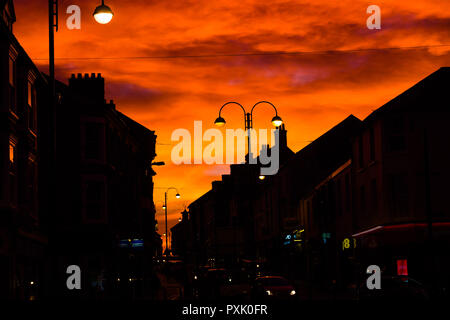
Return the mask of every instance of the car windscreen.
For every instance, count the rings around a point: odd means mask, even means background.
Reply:
[[[264,286],[289,286],[290,284],[286,279],[282,278],[265,278],[260,280]]]

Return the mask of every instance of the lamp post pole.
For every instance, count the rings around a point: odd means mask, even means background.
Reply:
[[[49,125],[51,141],[51,155],[50,153],[51,167],[54,168],[54,164],[56,164],[56,113],[56,100],[55,77],[55,61],[54,42],[55,30],[58,31],[58,4],[57,0],[48,0],[49,18],[49,84],[49,108],[50,112]],[[55,177],[52,177],[51,182],[56,185],[56,181],[53,181]],[[52,203],[51,199],[49,205]],[[51,162],[55,161],[55,163]]]
[[[168,208],[167,204],[168,192],[172,189],[176,191],[176,198],[180,198],[180,195],[177,189],[173,187],[169,187],[165,192],[165,200],[164,204],[165,214],[165,246],[166,258],[166,262],[167,262],[169,257],[168,244]]]
[[[165,193],[165,244],[166,262],[168,259],[168,225],[167,212],[168,214],[167,207],[167,190]]]
[[[50,96],[52,109],[54,109],[55,100],[55,64],[54,59],[55,61],[54,54],[54,30],[58,31],[58,4],[57,0],[49,0],[48,4],[49,8],[49,66],[50,86],[49,84],[50,90]]]
[[[57,136],[57,118],[56,114],[57,110],[57,100],[55,78],[55,31],[58,31],[58,0],[48,0],[48,9],[49,61],[48,106],[48,123],[47,127],[48,133],[47,140],[49,144],[48,155],[48,167],[45,169],[48,170],[48,193],[46,196],[48,202],[47,205],[50,217],[55,216],[57,208],[56,200],[57,182],[57,175],[56,168],[57,160],[56,158],[57,154],[56,150],[57,142],[56,138]],[[109,18],[106,23],[110,21],[113,14],[110,8],[106,6],[105,7],[102,1],[102,6],[96,7],[101,9],[100,13],[106,14]],[[50,262],[50,268],[53,269],[53,275],[59,274],[58,273],[56,261]],[[51,229],[54,227],[50,225],[49,228]],[[52,237],[51,232],[48,238]],[[50,224],[54,219],[50,219]],[[50,250],[55,249],[50,246]],[[94,17],[98,10],[94,13]],[[55,292],[59,291],[55,288]],[[54,244],[50,241],[48,242]],[[57,283],[57,281],[52,282]]]

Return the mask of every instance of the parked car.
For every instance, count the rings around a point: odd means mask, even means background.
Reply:
[[[210,300],[217,300],[220,296],[220,287],[226,283],[226,273],[225,269],[221,268],[212,268],[207,270],[202,274],[200,274],[198,284],[199,289],[198,290],[198,296],[201,301],[205,299]]]
[[[296,297],[297,293],[294,287],[288,280],[283,277],[279,276],[264,276],[256,278],[252,288],[252,297],[258,299],[292,299]]]
[[[251,279],[250,275],[246,272],[242,270],[234,270],[232,271],[227,271],[226,276],[226,280],[224,284],[220,288],[220,293],[221,297],[228,298],[240,298],[240,299],[249,297],[251,292]]]
[[[429,296],[428,291],[424,285],[408,276],[381,276],[381,289],[375,289],[369,290],[365,282],[360,284],[357,291],[357,300],[373,300],[390,302],[398,300],[403,300],[407,301],[416,300],[428,300]]]

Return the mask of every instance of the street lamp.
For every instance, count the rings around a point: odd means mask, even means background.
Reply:
[[[219,116],[215,121],[214,123],[215,125],[220,127],[224,126],[226,122],[225,119]]]
[[[167,198],[168,192],[172,189],[176,191],[176,197],[177,199],[181,197],[180,194],[177,189],[173,187],[170,187],[166,190],[165,195],[165,200],[163,208],[165,211],[165,232],[166,236],[168,233],[168,229],[167,214],[168,213],[167,206]],[[166,237],[166,244],[165,248],[166,252],[166,259],[167,261],[169,257],[167,256],[169,255],[168,250],[168,237]]]
[[[50,167],[53,168],[56,166],[56,137],[57,133],[56,126],[56,106],[57,104],[55,80],[55,31],[58,32],[58,0],[48,0],[48,18],[49,40],[49,95],[49,116],[48,123],[49,121],[50,143],[51,146],[48,153],[50,161]],[[53,200],[54,193],[57,189],[56,174],[52,172],[49,178],[49,187],[52,192],[49,192],[49,210],[52,214],[56,214],[56,208],[54,198]],[[112,19],[112,10],[105,6],[110,12]],[[103,13],[107,13],[107,11],[103,11]]]
[[[55,76],[55,54],[54,50],[55,44],[55,31],[58,31],[58,0],[48,0],[49,36],[49,87],[50,113],[51,117],[50,122],[50,132],[52,132],[52,149],[50,150],[51,154],[50,158],[53,158],[56,154],[56,118],[55,114],[56,108],[56,101]],[[112,10],[108,6],[104,5],[104,0],[102,0],[102,4],[95,9],[94,14],[96,21],[102,24],[105,24],[111,21],[113,14]]]
[[[225,125],[226,123],[225,119],[221,115],[222,109],[226,106],[230,104],[236,104],[244,111],[245,130],[248,130],[248,136],[247,143],[248,141],[248,146],[249,160],[251,153],[250,134],[250,130],[253,129],[252,116],[253,118],[253,111],[256,106],[263,103],[271,105],[275,111],[275,115],[271,121],[274,127],[279,127],[283,124],[283,120],[278,115],[276,107],[271,103],[267,101],[260,101],[255,104],[252,108],[250,112],[246,112],[245,108],[241,104],[231,101],[233,102],[228,102],[223,105],[220,109],[218,118],[214,122],[215,126],[221,127]]]
[[[106,24],[110,22],[114,15],[112,11],[109,7],[104,4],[104,0],[102,0],[102,4],[96,8],[93,14],[94,17],[97,22],[101,24]]]
[[[277,127],[282,126],[280,125],[284,122],[282,120],[279,116],[275,115],[277,116],[273,117],[271,121],[274,126]]]

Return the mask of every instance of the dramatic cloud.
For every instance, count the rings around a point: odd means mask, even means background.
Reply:
[[[201,165],[179,166],[171,165],[170,154],[173,144],[170,140],[172,131],[178,128],[193,130],[193,120],[203,120],[204,130],[211,126],[221,105],[229,100],[237,101],[248,107],[261,100],[268,100],[276,105],[287,126],[289,144],[295,152],[352,113],[362,118],[441,66],[450,65],[450,0],[376,1],[381,9],[381,30],[368,30],[366,25],[368,1],[355,0],[326,1],[256,0],[190,0],[155,1],[141,0],[128,1],[106,0],[116,15],[109,25],[100,25],[94,22],[92,13],[99,0],[73,0],[60,6],[60,29],[56,36],[57,77],[64,82],[72,73],[101,72],[106,80],[107,99],[113,99],[120,110],[156,132],[158,136],[158,160],[166,162],[167,166],[157,168],[155,200],[160,209],[165,187],[174,186],[180,189],[182,199],[169,198],[170,225],[174,224],[184,206],[208,190],[212,180],[219,179],[225,168]],[[19,40],[30,55],[42,69],[46,72],[48,51],[47,44],[47,5],[45,1],[15,0],[17,22],[14,30]],[[65,8],[70,4],[80,5],[82,12],[81,30],[67,30]],[[255,111],[255,126],[269,128],[272,110],[262,108]],[[228,127],[243,126],[242,111],[231,108],[225,111]],[[165,225],[159,218],[161,228]]]

